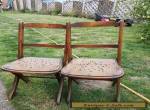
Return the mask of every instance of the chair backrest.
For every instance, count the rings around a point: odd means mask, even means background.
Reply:
[[[68,62],[71,61],[72,57],[72,48],[117,48],[117,61],[120,66],[121,64],[122,48],[123,32],[124,23],[125,22],[121,21],[117,23],[114,21],[109,21],[107,22],[101,21],[97,22],[84,22],[72,23],[74,24],[67,23],[68,30],[68,34],[66,35],[68,35],[66,39],[67,39],[67,43],[65,44],[67,44],[66,48],[67,48],[68,57],[66,58],[68,58]],[[111,26],[117,27],[119,28],[118,37],[118,43],[116,44],[91,44],[93,45],[89,44],[72,45],[71,42],[71,28],[75,28],[90,27],[113,27]]]
[[[41,47],[54,48],[65,48],[65,45],[48,44],[44,43],[46,44],[31,43],[30,44],[28,43],[24,43],[24,29],[27,28],[46,28],[51,29],[49,28],[54,29],[62,29],[66,30],[66,25],[60,24],[53,24],[37,23],[25,23],[21,22],[23,23],[19,23],[18,36],[18,59],[23,57],[24,55],[24,47]],[[67,56],[66,50],[64,49],[64,64],[65,64]],[[65,39],[65,36],[64,37]]]

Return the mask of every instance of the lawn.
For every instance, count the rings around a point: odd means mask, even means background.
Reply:
[[[125,75],[122,80],[122,84],[123,83],[140,93],[149,98],[150,98],[150,45],[147,45],[141,42],[139,38],[140,38],[136,32],[137,28],[137,24],[132,27],[126,27],[124,33],[124,41],[122,61],[122,65],[125,71]],[[19,87],[17,91],[17,95],[11,102],[14,107],[18,110],[65,110],[68,108],[65,101],[66,95],[66,90],[67,86],[65,81],[65,83],[61,105],[57,106],[55,105],[54,100],[58,89],[58,85],[56,80],[52,79],[38,79],[32,78],[30,83],[26,84],[24,82],[20,81]],[[22,21],[27,22],[55,23],[60,23],[65,24],[66,22],[89,21],[94,21],[89,19],[83,18],[66,17],[58,16],[42,15],[32,14],[8,13],[9,12],[0,14],[0,65],[4,64],[15,59],[17,55],[17,36],[18,22]],[[86,28],[81,30],[77,29],[73,29],[72,32],[73,39],[73,43],[112,43],[117,41],[116,36],[117,28],[90,28],[88,29]],[[65,30],[32,29],[25,29],[25,42],[55,43],[64,44],[65,34]],[[95,89],[91,89],[87,90],[79,86],[74,83],[73,86],[73,100],[76,101],[90,102],[101,101],[105,101],[109,102],[113,100],[114,88],[107,90]],[[77,49],[72,52],[79,57],[87,57],[106,58],[115,57],[116,53],[113,49],[104,49],[106,50],[98,49]],[[53,49],[41,48],[30,48],[25,50],[25,55],[28,56],[56,57],[63,57],[63,51],[58,49],[58,50]],[[129,102],[139,101],[143,101],[126,90],[122,88],[121,93],[121,101],[124,102],[131,101]],[[3,81],[6,86],[7,90],[11,85],[14,76],[8,73],[1,71],[0,75],[0,79]],[[150,107],[143,109],[144,110],[150,110]],[[128,109],[123,109],[126,110],[130,110]],[[129,109],[132,110],[136,110],[134,109]]]

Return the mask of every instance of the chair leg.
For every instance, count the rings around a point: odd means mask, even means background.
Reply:
[[[116,80],[116,96],[115,101],[119,102],[120,100],[120,78]]]
[[[64,78],[63,77],[60,79],[59,88],[59,89],[56,101],[57,104],[60,104],[62,94],[64,82]]]
[[[71,96],[72,84],[72,79],[70,78],[68,78],[68,90],[67,103],[70,104],[71,100]]]
[[[19,77],[17,76],[15,76],[14,81],[12,85],[12,87],[8,95],[8,99],[10,100],[13,99],[14,95],[15,97],[17,87],[19,82]]]
[[[112,81],[112,86],[114,87],[115,86],[117,81],[115,80]]]
[[[30,81],[29,78],[28,78],[21,74],[11,73],[14,74],[16,76],[17,76],[23,81],[26,83],[28,83]]]
[[[57,80],[60,85],[61,82],[61,77],[59,73],[55,75]]]

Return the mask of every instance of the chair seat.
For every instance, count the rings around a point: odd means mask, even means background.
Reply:
[[[61,72],[63,75],[75,78],[79,78],[84,79],[84,78],[91,79],[112,79],[122,77],[124,73],[123,70],[114,59],[92,59],[84,58],[81,58],[77,59],[73,59],[68,65],[63,68]]]
[[[62,59],[54,58],[47,58],[31,57],[25,57],[17,60],[4,65],[2,67],[3,70],[16,73],[31,74],[46,74],[55,73],[59,72],[62,68]]]

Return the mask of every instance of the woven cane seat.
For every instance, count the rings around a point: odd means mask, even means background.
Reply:
[[[93,79],[100,78],[115,78],[122,77],[124,73],[122,68],[117,64],[116,60],[112,59],[91,59],[85,58],[81,58],[79,59],[74,59],[66,66],[62,69],[61,73],[66,76],[77,78],[88,78],[90,79],[95,78]]]
[[[33,74],[47,74],[59,72],[62,68],[62,59],[52,58],[47,58],[31,57],[25,57],[17,60],[4,65],[2,67],[3,70],[16,73]]]

